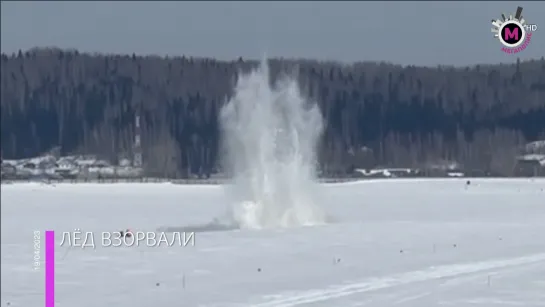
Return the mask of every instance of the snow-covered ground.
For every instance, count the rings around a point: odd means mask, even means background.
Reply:
[[[254,306],[258,307],[319,306],[341,307],[364,306],[404,306],[419,307],[442,306],[522,306],[526,307],[545,306],[545,180],[504,180],[476,179],[466,188],[467,179],[423,180],[364,181],[363,182],[323,185],[320,197],[327,212],[335,217],[336,223],[322,226],[269,230],[248,230],[196,233],[195,246],[175,247],[101,247],[98,239],[96,250],[56,246],[56,307],[91,307],[104,306],[131,307]],[[1,306],[22,307],[44,306],[44,270],[33,270],[33,230],[55,229],[57,244],[61,242],[62,232],[78,229],[97,233],[130,228],[134,231],[154,231],[159,227],[207,223],[225,213],[226,197],[221,186],[189,186],[169,184],[14,184],[1,186]]]

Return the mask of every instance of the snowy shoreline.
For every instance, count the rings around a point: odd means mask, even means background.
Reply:
[[[163,184],[186,185],[225,185],[231,182],[227,179],[180,179],[145,178],[141,179],[116,179],[94,180],[73,180],[69,179],[61,180],[4,180],[0,181],[0,185],[10,185],[15,184],[19,185],[26,184],[52,185],[61,184],[88,184],[93,185],[116,184]],[[459,181],[463,183],[469,183],[481,181],[494,182],[534,182],[545,183],[545,178],[541,177],[533,177],[529,178],[523,177],[431,177],[407,177],[401,178],[326,178],[318,179],[316,183],[323,184],[348,184],[372,182],[437,182],[446,181],[448,182]]]

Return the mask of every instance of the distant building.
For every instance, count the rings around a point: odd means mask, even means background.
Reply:
[[[14,178],[16,174],[16,167],[8,163],[3,163],[2,161],[1,168],[1,178],[4,179]]]
[[[354,172],[356,177],[367,178],[388,178],[411,177],[419,177],[421,174],[419,170],[407,168],[375,168],[370,170],[364,169],[355,169]]]
[[[529,155],[524,155],[517,157],[514,172],[515,176],[524,177],[530,177],[545,176],[545,155],[541,154],[527,154]]]
[[[38,166],[34,163],[32,162],[28,162],[24,164],[23,163],[23,168],[30,169],[36,169],[37,167]]]
[[[545,140],[538,140],[540,141],[536,141],[526,144],[526,145],[524,149],[526,154],[541,154],[545,155]]]
[[[440,161],[426,163],[422,168],[422,172],[428,177],[450,177],[455,176],[457,177],[464,176],[464,170],[463,172],[464,167],[459,163],[455,161],[440,160]]]

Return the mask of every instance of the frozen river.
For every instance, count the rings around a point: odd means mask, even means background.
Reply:
[[[100,233],[130,228],[134,232],[156,231],[159,227],[204,224],[225,213],[226,199],[223,187],[164,184],[14,184],[1,186],[1,306],[20,307],[44,306],[44,265],[35,271],[33,261],[33,231],[56,231],[56,307],[146,307],[241,306],[272,307],[307,306],[351,307],[360,306],[402,306],[420,307],[443,306],[519,306],[530,307],[545,306],[545,180],[472,179],[471,186],[466,186],[466,179],[445,180],[391,180],[322,185],[320,189],[322,205],[335,222],[327,225],[284,229],[221,231],[195,234],[195,245],[112,247],[101,246]],[[96,249],[59,246],[64,233],[75,229],[96,234]],[[44,259],[43,240],[40,261]]]

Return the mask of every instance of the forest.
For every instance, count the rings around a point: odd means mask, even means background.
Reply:
[[[135,116],[140,115],[143,163],[147,172],[173,177],[206,176],[221,170],[220,126],[217,119],[221,107],[231,95],[238,75],[256,67],[260,62],[241,58],[229,62],[206,58],[94,54],[51,48],[36,48],[26,51],[1,55],[1,155],[5,160],[36,156],[56,148],[64,155],[82,153],[99,155],[114,162],[122,157],[130,157],[134,151]],[[519,153],[522,145],[532,141],[545,139],[545,58],[521,61],[513,59],[514,64],[482,65],[467,67],[422,67],[370,62],[346,64],[299,59],[269,59],[268,63],[274,79],[282,73],[295,73],[303,93],[318,104],[322,112],[325,128],[318,150],[320,169],[327,173],[342,173],[354,168],[391,167],[416,167],[438,161],[457,161],[467,168],[485,170],[505,174],[511,171],[514,157]]]

